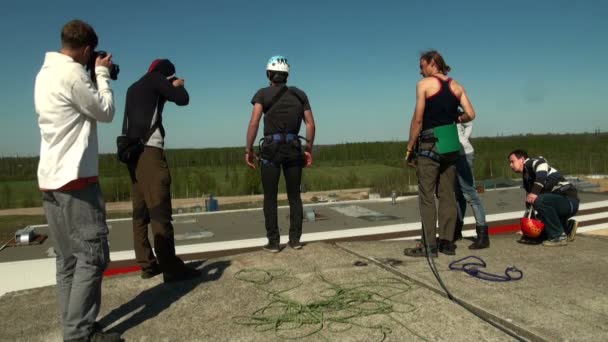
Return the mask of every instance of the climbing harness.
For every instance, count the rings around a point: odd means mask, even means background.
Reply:
[[[426,130],[421,132],[417,142],[416,150],[418,150],[417,155],[429,158],[434,161],[440,163],[443,155],[459,151],[460,149],[460,143],[458,139],[458,132],[455,124],[451,124],[447,125],[441,126]],[[433,144],[429,149],[419,150],[419,143],[431,143]],[[436,146],[436,152],[434,151]]]
[[[285,144],[291,143],[295,144],[299,149],[301,146],[301,140],[305,141],[306,143],[310,142],[304,137],[293,133],[276,133],[269,135],[265,136],[259,140],[258,144],[259,158],[261,164],[264,165],[277,166],[277,163],[273,160],[278,152],[280,145]],[[274,143],[278,145],[274,148],[278,149],[272,153],[272,158],[265,156],[268,158],[263,158],[263,149],[265,144],[269,144]]]

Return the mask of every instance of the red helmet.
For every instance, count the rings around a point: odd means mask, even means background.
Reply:
[[[537,238],[542,232],[545,226],[543,222],[537,219],[525,217],[520,219],[520,225],[522,233],[526,236],[532,238]]]

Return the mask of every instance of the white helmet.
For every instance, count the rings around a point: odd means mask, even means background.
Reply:
[[[277,71],[289,73],[289,65],[287,60],[284,56],[278,55],[270,58],[267,64],[267,66],[266,70],[271,71]]]

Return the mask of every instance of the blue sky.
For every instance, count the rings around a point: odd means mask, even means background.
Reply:
[[[121,68],[118,81],[113,83],[117,112],[113,123],[99,125],[100,152],[114,152],[115,136],[120,133],[126,88],[145,72],[153,58],[169,58],[175,63],[178,75],[184,78],[192,99],[188,107],[165,106],[166,148],[244,146],[245,133],[251,111],[250,99],[257,89],[267,85],[264,65],[270,56],[280,54],[287,56],[292,68],[289,83],[307,91],[317,123],[317,145],[347,142],[406,140],[414,105],[419,53],[432,47],[441,52],[452,69],[451,75],[464,85],[478,114],[473,136],[495,136],[501,134],[587,132],[608,130],[607,96],[608,88],[604,73],[608,49],[608,1],[543,0],[531,1],[365,1],[351,0],[265,1],[228,0],[174,1],[61,1],[48,2],[23,0],[4,3],[0,12],[0,41],[3,47],[0,60],[3,69],[0,87],[0,155],[38,155],[40,139],[33,102],[33,84],[46,52],[60,49],[60,29],[69,19],[80,18],[92,24],[101,40],[98,48],[110,51]]]

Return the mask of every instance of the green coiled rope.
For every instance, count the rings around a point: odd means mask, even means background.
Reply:
[[[379,334],[379,340],[383,341],[393,330],[386,324],[363,324],[361,318],[376,315],[384,315],[421,339],[426,340],[390,315],[393,313],[409,313],[416,309],[414,305],[398,300],[398,297],[411,290],[412,286],[403,280],[396,278],[381,278],[373,281],[367,280],[361,282],[337,283],[329,281],[325,276],[317,274],[324,287],[319,294],[320,298],[303,303],[288,297],[285,293],[302,286],[303,282],[299,278],[289,275],[285,270],[267,270],[251,268],[241,270],[233,276],[237,279],[251,284],[268,295],[269,303],[248,315],[233,317],[233,322],[240,325],[253,326],[255,330],[261,332],[274,331],[275,335],[282,339],[298,339],[316,334],[326,329],[331,333],[348,331],[354,326],[375,331]]]

